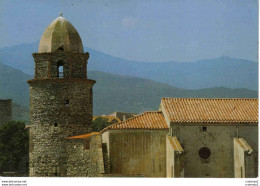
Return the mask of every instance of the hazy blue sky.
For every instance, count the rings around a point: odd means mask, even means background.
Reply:
[[[125,1],[121,0],[33,0],[0,0],[0,48],[17,44],[39,42],[41,36],[45,29],[55,18],[59,16],[59,12],[63,11],[63,16],[73,24],[81,36],[84,46],[98,50],[114,56],[141,61],[191,61],[208,58],[212,58],[224,56],[246,59],[257,61],[258,29],[258,5],[257,0],[129,0]]]

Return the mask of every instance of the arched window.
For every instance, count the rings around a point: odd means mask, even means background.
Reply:
[[[63,62],[62,61],[58,61],[57,66],[57,77],[59,78],[63,78],[64,76],[64,71]]]
[[[63,72],[63,66],[59,66],[58,69],[59,74],[59,78],[63,78],[63,74],[64,70]]]

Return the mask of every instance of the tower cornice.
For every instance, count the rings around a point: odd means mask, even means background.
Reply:
[[[86,57],[87,60],[89,58],[89,54],[88,52],[84,53],[79,53],[63,52],[47,52],[49,53],[45,52],[47,53],[32,53],[33,57],[35,58],[44,56],[48,57],[53,56],[79,56]]]
[[[65,78],[61,79],[57,78],[58,79],[34,79],[26,81],[29,83],[27,84],[40,83],[71,83],[75,82],[86,83],[93,85],[97,82],[94,80],[89,79],[75,78],[71,79],[73,78]]]

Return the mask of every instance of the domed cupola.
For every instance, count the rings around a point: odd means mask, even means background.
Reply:
[[[83,53],[83,47],[82,42],[80,36],[77,31],[72,24],[63,17],[62,18],[62,13],[60,13],[60,17],[56,18],[46,29],[43,34],[40,41],[38,53],[51,53],[59,51],[61,51],[73,53]]]

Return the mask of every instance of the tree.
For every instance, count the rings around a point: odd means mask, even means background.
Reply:
[[[24,122],[14,121],[10,121],[10,122],[0,125],[0,172],[17,170],[19,162],[23,159],[22,158],[26,157],[28,153],[29,143],[29,137],[28,130],[25,129],[25,124]]]
[[[109,123],[108,118],[102,117],[98,117],[94,120],[93,120],[92,124],[92,128],[93,132],[99,132],[104,129],[104,128],[117,122],[119,122],[115,119],[110,122]]]

